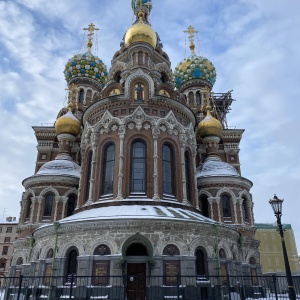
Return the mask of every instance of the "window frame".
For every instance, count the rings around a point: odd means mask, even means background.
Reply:
[[[176,197],[175,196],[174,185],[174,176],[172,176],[174,173],[174,154],[173,147],[168,143],[164,143],[162,146],[162,189],[163,195]],[[164,159],[164,149],[168,149],[170,158],[169,160]],[[165,191],[165,184],[169,184],[170,186],[170,192]],[[169,178],[166,178],[165,176],[167,171],[169,174]],[[168,169],[170,170],[165,170]]]
[[[222,206],[222,210],[223,218],[232,218],[231,205],[231,197],[227,194],[223,194],[221,197]]]
[[[50,217],[51,219],[53,208],[53,204],[55,196],[54,195],[52,192],[46,194],[44,203],[43,218],[48,218]],[[50,204],[50,199],[51,201],[51,207]],[[49,198],[50,196],[51,198],[51,199]]]
[[[103,155],[103,159],[102,180],[102,186],[101,197],[108,195],[113,195],[114,187],[114,178],[115,178],[114,174],[115,166],[116,148],[115,143],[111,142],[109,142],[109,143],[105,145]],[[110,150],[112,153],[113,159],[108,159],[110,155],[109,154],[108,156],[110,147],[114,147]],[[111,185],[110,189],[109,190],[104,187],[106,187],[106,183]],[[113,179],[110,181],[106,180],[110,175]]]
[[[130,155],[131,159],[130,178],[130,194],[134,194],[145,195],[147,190],[147,145],[145,141],[141,139],[137,139],[132,142],[131,147],[131,151]],[[139,168],[135,168],[133,164],[138,163],[138,160],[142,160],[143,168],[143,178],[141,179],[135,179],[134,174],[134,170],[137,169],[141,169]],[[143,152],[144,152],[142,157],[134,157],[134,150],[135,152],[134,146],[140,142],[143,146]],[[139,190],[134,188],[134,181],[138,181],[136,180],[143,180],[143,189]]]

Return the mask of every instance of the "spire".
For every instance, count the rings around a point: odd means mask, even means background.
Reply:
[[[74,83],[73,83],[65,90],[69,90],[68,101],[68,109],[71,113],[73,110],[76,102],[76,106],[78,103],[78,89]]]
[[[99,30],[99,28],[96,28],[94,24],[92,23],[90,24],[89,24],[87,28],[83,28],[83,30],[85,30],[89,32],[87,35],[88,37],[87,48],[88,46],[88,52],[91,52],[91,48],[93,44],[92,42],[94,33],[94,31]]]
[[[194,29],[194,27],[190,25],[187,30],[184,30],[184,32],[189,34],[188,39],[189,37],[190,45],[190,49],[193,56],[195,53],[195,46],[194,41],[195,33],[198,33],[198,31]]]

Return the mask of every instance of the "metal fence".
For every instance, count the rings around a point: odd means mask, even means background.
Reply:
[[[127,300],[161,300],[165,299],[172,300],[176,299],[187,300],[242,300],[259,299],[278,300],[289,299],[287,288],[287,281],[285,276],[258,276],[252,277],[244,276],[208,277],[186,276],[175,276],[171,277],[161,276],[108,276],[102,277],[84,276],[86,277],[72,275],[67,277],[29,277],[20,275],[19,277],[4,277],[0,278],[1,282],[0,291],[0,300],[51,299],[75,299],[79,300],[90,299]],[[293,277],[295,291],[297,295],[297,299],[300,299],[300,276]]]

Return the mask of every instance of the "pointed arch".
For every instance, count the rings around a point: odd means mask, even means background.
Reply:
[[[40,192],[39,196],[43,196],[44,197],[47,193],[51,193],[51,192],[56,196],[57,196],[58,198],[59,194],[57,190],[51,186],[48,187],[44,189]]]

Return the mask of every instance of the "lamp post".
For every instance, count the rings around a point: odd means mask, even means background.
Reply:
[[[288,287],[289,299],[292,300],[296,300],[296,296],[293,283],[290,267],[285,244],[283,227],[281,221],[282,211],[282,207],[283,199],[279,199],[275,194],[274,198],[269,200],[269,202],[271,205],[275,215],[277,219],[277,224],[279,229],[279,233],[281,237],[281,241],[282,245],[284,260],[286,272]]]

